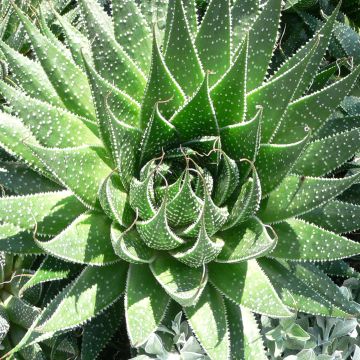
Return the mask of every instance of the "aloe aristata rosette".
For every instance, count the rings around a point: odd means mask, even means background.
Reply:
[[[338,259],[360,253],[360,245],[340,235],[360,228],[359,207],[336,198],[360,179],[360,174],[337,179],[328,175],[353,156],[359,149],[359,128],[351,128],[335,134],[327,121],[358,78],[360,67],[330,86],[308,94],[308,90],[318,70],[327,47],[338,10],[333,13],[310,41],[270,75],[268,68],[277,40],[281,9],[281,0],[270,0],[261,6],[254,0],[245,1],[211,0],[201,24],[197,23],[195,3],[191,0],[155,1],[115,0],[112,5],[112,18],[94,0],[78,0],[86,33],[82,33],[56,13],[66,39],[66,46],[54,38],[49,31],[39,31],[20,10],[16,9],[31,41],[37,60],[28,60],[1,42],[0,47],[13,74],[13,82],[0,81],[0,90],[8,103],[0,117],[0,142],[2,147],[19,159],[16,163],[4,163],[1,178],[4,187],[15,195],[0,198],[1,250],[24,254],[46,254],[45,262],[26,286],[76,276],[68,268],[69,263],[83,264],[83,270],[46,307],[14,351],[85,324],[82,359],[94,359],[117,326],[109,312],[123,294],[128,335],[133,346],[141,346],[162,322],[170,302],[180,303],[196,336],[211,359],[265,359],[252,312],[278,317],[292,316],[292,309],[325,316],[346,317],[357,315],[356,309],[314,262]],[[98,323],[109,321],[107,334]]]

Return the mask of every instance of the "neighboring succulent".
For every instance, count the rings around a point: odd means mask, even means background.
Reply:
[[[8,102],[0,116],[0,145],[23,164],[5,163],[0,174],[4,189],[15,194],[0,199],[0,250],[24,254],[48,254],[43,267],[32,276],[33,283],[76,275],[67,268],[71,262],[84,265],[82,272],[47,305],[12,353],[80,326],[98,321],[104,337],[89,336],[83,344],[82,359],[95,359],[115,326],[109,326],[109,335],[104,330],[106,310],[124,294],[126,323],[131,345],[137,347],[143,345],[160,325],[171,300],[180,304],[198,341],[211,359],[266,359],[253,312],[281,318],[292,316],[292,309],[318,315],[348,318],[360,313],[329,278],[311,262],[339,259],[360,253],[360,244],[339,235],[360,228],[359,206],[338,200],[339,196],[360,179],[360,172],[340,179],[330,175],[359,150],[359,127],[354,126],[338,132],[327,121],[357,80],[360,66],[336,83],[306,95],[329,43],[338,7],[310,41],[270,76],[267,72],[277,40],[282,0],[270,0],[261,6],[255,1],[239,1],[211,0],[199,27],[193,0],[181,0],[165,1],[113,1],[111,19],[95,0],[79,0],[81,15],[87,31],[86,36],[56,13],[66,37],[67,48],[49,32],[41,33],[19,9],[15,7],[33,46],[37,61],[27,59],[2,42],[0,47],[12,72],[13,82],[0,81],[0,91]],[[115,322],[119,317],[109,315]]]

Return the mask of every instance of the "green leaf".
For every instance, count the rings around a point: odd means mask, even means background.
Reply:
[[[258,172],[263,198],[277,188],[277,187],[291,170],[308,142],[310,135],[310,131],[302,140],[291,144],[261,144],[259,150],[256,160],[255,165]],[[275,168],[277,172],[273,172]]]
[[[169,295],[171,297],[182,306],[192,306],[197,302],[203,291],[208,279],[206,269],[189,267],[176,260],[171,258],[168,256],[163,256],[159,255],[150,265],[150,269],[157,280],[164,289]]]
[[[229,0],[211,0],[209,4],[197,34],[195,41],[196,48],[205,71],[209,71],[214,74],[210,79],[210,83],[213,84],[223,75],[230,65],[231,55],[231,28],[230,5]]]
[[[170,120],[177,130],[182,141],[188,141],[201,136],[219,135],[219,129],[216,116],[213,107],[209,91],[209,75],[207,75],[202,84],[192,99],[189,100],[182,108],[178,110]]]
[[[98,207],[97,203],[98,201],[97,196],[98,188],[111,171],[111,169],[104,161],[107,155],[102,147],[90,146],[85,146],[74,148],[61,149],[40,147],[38,146],[26,144],[31,150],[45,165],[63,186],[71,190],[80,201],[90,208]],[[81,173],[78,172],[81,168]]]
[[[133,347],[138,347],[144,343],[152,333],[156,331],[164,316],[168,306],[170,299],[165,293],[152,274],[148,265],[136,265],[132,264],[129,269],[127,281],[125,300],[125,313],[127,325],[128,336]]]
[[[40,312],[40,309],[31,305],[19,298],[15,296],[9,296],[4,303],[5,309],[6,309],[6,313],[10,321],[11,322],[22,327],[26,329],[30,327]]]
[[[293,175],[287,176],[276,190],[270,194],[270,196],[263,201],[259,214],[259,216],[265,223],[278,222],[297,215],[301,215],[323,205],[343,192],[359,179],[360,174],[339,179],[331,178],[322,178],[300,177]]]
[[[169,226],[166,215],[167,203],[167,199],[165,198],[153,217],[148,220],[144,221],[138,221],[136,224],[136,228],[141,238],[145,243],[149,247],[154,249],[163,250],[170,250],[175,248],[179,246],[185,242],[181,238],[177,236]]]
[[[111,173],[104,181],[101,186],[99,190],[99,200],[102,208],[108,217],[117,222],[122,226],[126,226],[130,225],[133,219],[133,211],[130,206],[128,200],[128,195],[124,189],[119,178],[117,174]]]
[[[6,251],[7,253],[18,254],[41,254],[42,251],[36,244],[33,237],[33,234],[27,231],[24,231],[20,228],[12,224],[8,224],[0,224],[0,251]]]
[[[94,0],[83,0],[79,1],[83,17],[85,21],[88,38],[91,42],[94,65],[101,76],[111,83],[115,83],[118,87],[130,96],[139,101],[142,97],[146,82],[145,76],[115,39],[113,31],[111,18],[109,18],[98,3]]]
[[[346,261],[342,260],[338,260],[338,261],[327,262],[323,262],[316,265],[317,267],[325,273],[331,276],[334,276],[348,278],[352,277],[356,278],[360,278],[360,275],[356,270],[349,266],[349,265]]]
[[[51,235],[56,235],[67,226],[78,216],[83,213],[86,209],[69,191],[60,191],[56,192],[42,193],[29,195],[4,197],[0,197],[0,221],[17,226],[21,229],[26,230],[32,230],[36,227],[36,232],[40,234]]]
[[[320,90],[327,85],[330,80],[339,70],[339,66],[345,65],[346,61],[343,59],[337,59],[335,62],[331,63],[323,68],[318,73],[315,77],[311,86],[309,90],[309,93],[315,92]]]
[[[228,359],[230,355],[230,346],[228,322],[224,300],[220,294],[212,287],[208,285],[205,289],[197,304],[192,307],[188,307],[184,308],[185,313],[189,324],[201,345],[212,360]]]
[[[341,102],[346,94],[349,92],[355,83],[360,73],[360,65],[353,72],[344,78],[318,92],[305,96],[291,103],[285,115],[275,136],[274,141],[279,143],[284,142],[288,143],[292,141],[297,141],[302,135],[304,127],[307,126],[316,134],[317,130],[323,125],[331,114]]]
[[[276,245],[276,239],[272,239],[268,233],[264,225],[255,217],[251,217],[251,218],[237,226],[224,231],[217,234],[217,237],[223,240],[225,245],[216,260],[216,262],[227,263],[234,263],[261,256],[271,251]]]
[[[25,15],[17,8],[15,8],[29,36],[35,52],[40,62],[50,81],[68,110],[91,120],[95,120],[95,111],[91,99],[91,94],[88,82],[85,74],[58,48],[50,43],[52,42],[42,35]]]
[[[122,259],[127,262],[136,264],[149,263],[153,260],[155,255],[155,251],[147,246],[145,244],[136,230],[134,229],[124,231],[115,223],[113,223],[111,229],[111,239],[114,250],[117,255]]]
[[[173,19],[168,37],[168,41],[166,46],[165,59],[168,68],[175,79],[184,91],[186,95],[191,96],[196,90],[201,83],[204,76],[203,71],[192,40],[191,31],[187,22],[184,7],[181,0],[174,0]]]
[[[236,124],[243,121],[245,119],[246,109],[246,81],[247,67],[248,45],[248,36],[244,40],[238,55],[234,62],[227,71],[211,89],[211,96],[220,127]]]
[[[347,317],[350,315],[343,311],[319,294],[319,292],[315,289],[311,288],[307,282],[296,276],[286,267],[279,263],[279,261],[263,258],[258,261],[260,266],[268,277],[282,300],[287,306],[295,310],[317,315],[336,317]]]
[[[209,266],[209,276],[210,280],[219,291],[232,301],[249,309],[254,312],[275,317],[287,317],[292,315],[282,302],[277,294],[268,278],[262,270],[256,260],[250,260],[245,262],[241,262],[237,264],[229,264],[211,263]]]
[[[268,66],[273,53],[274,47],[277,39],[280,17],[282,0],[269,0],[265,5],[253,24],[249,32],[249,40],[247,82],[247,90],[250,91],[259,86],[263,81],[267,72]]]
[[[123,262],[101,267],[87,267],[74,282],[71,287],[66,289],[54,298],[40,316],[40,320],[37,322],[36,331],[43,333],[69,329],[79,325],[101,313],[121,296],[125,289],[125,281],[127,265]],[[58,303],[57,299],[62,300]]]
[[[328,231],[322,229],[316,226],[297,219],[291,219],[284,222],[274,225],[274,229],[278,237],[278,241],[276,246],[269,256],[273,257],[290,260],[315,261],[330,261],[353,256],[360,252],[360,244],[356,242]]]
[[[65,229],[55,237],[48,242],[39,241],[35,242],[49,254],[55,257],[68,261],[82,264],[97,265],[102,266],[119,260],[113,249],[110,238],[110,219],[100,213],[90,211],[80,216]]]
[[[163,117],[160,112],[157,104],[156,103],[154,110],[145,130],[142,137],[141,147],[141,151],[140,164],[153,158],[157,155],[164,151],[172,145],[177,142],[178,135],[176,130],[173,124],[172,124]]]
[[[42,176],[29,168],[25,165],[18,162],[8,161],[10,162],[0,162],[0,182],[4,188],[9,190],[13,193],[17,195],[23,195],[35,193],[46,192],[52,192],[60,190],[61,188],[59,185]]]
[[[294,167],[294,172],[307,176],[322,176],[337,168],[353,156],[360,148],[359,137],[360,139],[360,127],[346,132],[336,134],[336,135],[315,141],[309,144],[306,148],[304,152],[297,161]]]
[[[236,53],[238,49],[246,35],[249,29],[250,29],[259,13],[259,0],[251,0],[245,2],[241,0],[235,0],[233,5],[231,9],[232,41],[232,54]]]
[[[260,136],[261,116],[262,110],[260,109],[255,117],[249,121],[227,126],[220,129],[221,144],[223,149],[228,156],[236,161],[243,159],[247,159],[254,162],[260,143]]]
[[[301,96],[306,90],[316,75],[320,64],[328,46],[332,32],[334,24],[336,18],[341,4],[339,3],[337,7],[327,21],[306,45],[302,47],[290,58],[286,61],[274,75],[273,78],[280,76],[294,66],[309,53],[316,43],[320,40],[318,47],[312,56],[302,77],[302,81],[300,82],[294,95],[295,99]]]
[[[13,72],[12,77],[13,79],[28,95],[40,100],[48,102],[50,104],[63,108],[64,105],[40,64],[20,54],[5,43],[0,40],[0,49],[4,55],[9,66]]]
[[[312,138],[315,140],[321,140],[328,137],[336,135],[343,132],[350,131],[358,127],[360,123],[360,116],[346,116],[342,117],[333,117],[329,118],[323,126],[318,130],[317,134]]]
[[[317,208],[312,211],[305,214],[300,217],[306,221],[314,224],[320,227],[338,234],[347,233],[360,229],[360,206],[353,204],[340,201],[336,200],[332,200],[326,204],[322,207]]]
[[[81,360],[93,360],[98,358],[102,350],[115,334],[121,324],[120,320],[123,314],[123,307],[119,300],[116,302],[99,315],[84,326],[82,337]]]
[[[4,97],[9,102],[12,111],[17,117],[21,119],[22,123],[29,128],[36,138],[42,145],[50,147],[74,147],[87,144],[90,145],[99,145],[101,144],[98,138],[94,133],[97,131],[96,124],[85,119],[82,119],[64,109],[53,106],[51,104],[26,96],[23,92],[8,85],[4,82],[0,80],[0,91]]]
[[[263,110],[263,118],[267,120],[262,123],[262,142],[267,143],[271,138],[280,123],[283,116],[289,105],[298,86],[302,82],[302,77],[309,60],[319,44],[317,41],[305,57],[282,75],[271,80],[247,94],[246,98],[247,108],[247,117],[251,117],[255,116],[258,107],[261,106]]]
[[[150,66],[152,40],[151,31],[135,0],[117,0],[112,3],[114,30],[114,36],[117,41],[146,75]]]
[[[151,67],[147,87],[142,101],[140,125],[143,130],[146,129],[147,125],[151,118],[155,105],[161,101],[161,106],[159,106],[159,110],[166,119],[169,119],[174,113],[183,103],[185,99],[183,92],[171,74],[165,63],[159,47],[154,32],[153,37],[152,54]]]
[[[47,256],[36,271],[29,280],[25,284],[21,289],[21,293],[25,292],[28,289],[40,284],[47,282],[65,279],[67,279],[82,268],[79,265],[61,261],[51,256]]]
[[[242,185],[241,190],[235,202],[230,211],[230,214],[227,221],[223,227],[223,230],[236,226],[246,221],[250,217],[256,213],[259,207],[261,199],[261,185],[255,167],[252,170],[252,176],[248,178],[246,182]]]
[[[252,360],[266,360],[268,359],[266,355],[263,342],[257,322],[254,316],[250,311],[243,307],[240,307],[225,299],[226,311],[229,319],[229,324],[231,351],[231,360],[243,359]]]

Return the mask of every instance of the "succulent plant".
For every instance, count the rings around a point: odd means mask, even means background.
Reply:
[[[36,53],[36,61],[27,59],[2,42],[0,46],[13,77],[12,82],[0,80],[0,91],[7,101],[0,116],[0,145],[19,161],[3,163],[0,178],[7,195],[0,199],[0,249],[12,253],[49,255],[31,280],[32,284],[75,276],[70,268],[71,262],[83,266],[82,272],[52,299],[11,353],[83,325],[92,331],[88,325],[103,315],[123,294],[127,329],[131,345],[138,347],[145,343],[162,322],[170,302],[179,303],[198,341],[211,359],[266,359],[253,312],[279,318],[292,316],[292,310],[321,315],[347,318],[358,315],[358,310],[313,262],[340,259],[360,253],[360,244],[340,235],[360,228],[359,206],[339,200],[340,195],[360,179],[359,172],[339,179],[330,175],[359,150],[359,127],[351,126],[336,132],[329,119],[359,77],[360,66],[336,83],[307,94],[329,42],[338,9],[330,16],[310,41],[277,69],[268,68],[277,42],[282,1],[268,0],[264,5],[254,1],[211,0],[199,25],[193,0],[154,1],[114,0],[110,17],[95,0],[78,0],[86,34],[82,33],[56,13],[66,38],[66,46],[48,31],[41,33],[20,9],[15,8]],[[117,318],[110,314],[83,342],[82,359],[95,359],[102,347],[104,325]]]

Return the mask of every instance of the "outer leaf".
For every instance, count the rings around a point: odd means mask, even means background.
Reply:
[[[335,276],[347,278],[354,277],[359,279],[360,275],[358,272],[348,265],[348,263],[343,260],[337,260],[339,261],[327,262],[323,262],[319,264],[317,264],[317,267],[325,273],[331,276]]]
[[[222,78],[217,82],[211,90],[211,99],[212,97],[220,128],[229,125],[236,124],[244,120],[246,111],[246,82],[247,68],[248,46],[248,36],[244,40],[238,55],[233,64],[229,68]]]
[[[204,76],[201,65],[192,41],[189,25],[186,19],[185,10],[181,0],[174,0],[173,19],[167,44],[165,56],[166,63],[170,71],[178,83],[187,95],[192,95],[201,83]]]
[[[275,260],[272,260],[263,258],[259,260],[259,264],[269,278],[282,300],[288,307],[311,314],[336,317],[348,317],[349,314],[335,306],[329,301],[323,298],[318,291],[311,288],[307,283],[302,281],[302,279],[296,276],[285,267]]]
[[[211,0],[201,24],[196,38],[195,43],[197,49],[202,63],[205,70],[214,73],[210,80],[212,84],[214,83],[223,75],[230,65],[231,55],[231,30],[230,7],[229,0]]]
[[[301,141],[291,144],[286,145],[282,144],[264,144],[260,146],[255,165],[257,169],[263,194],[264,197],[277,187],[290,171],[294,164],[297,160],[308,142],[310,135],[308,133]],[[274,173],[274,168],[277,171]]]
[[[346,116],[342,117],[332,117],[326,121],[326,122],[319,130],[313,140],[322,140],[325,138],[336,135],[340,133],[352,130],[359,127],[360,120],[360,116]]]
[[[8,85],[4,82],[0,80],[0,91],[11,106],[11,110],[15,113],[30,130],[41,144],[50,147],[74,147],[87,144],[92,145],[100,145],[100,141],[94,133],[97,131],[95,123],[82,119],[63,109],[55,107],[47,103],[37,100],[25,95],[24,93]]]
[[[102,350],[116,332],[120,324],[120,320],[123,314],[123,308],[120,302],[117,301],[102,313],[90,322],[85,324],[82,339],[81,360],[94,360],[99,357]]]
[[[117,41],[130,56],[134,61],[142,70],[146,74],[150,66],[151,52],[151,45],[152,41],[150,29],[135,0],[115,0],[112,4],[114,23],[114,34]]]
[[[159,107],[160,111],[166,119],[169,119],[173,114],[184,102],[184,94],[175,80],[170,73],[165,63],[156,39],[155,34],[153,34],[152,59],[150,72],[147,87],[142,102],[141,120],[140,123],[142,129],[145,129],[151,118],[155,104],[160,101],[164,102]]]
[[[303,177],[298,177],[293,175],[287,176],[277,189],[264,201],[261,207],[259,215],[262,220],[266,223],[273,222],[277,222],[294,216],[303,214],[324,204],[343,192],[359,179],[360,174],[340,179],[315,178]]]
[[[90,212],[81,215],[67,228],[51,240],[46,242],[37,241],[37,244],[48,253],[54,256],[67,261],[83,264],[96,265],[105,265],[117,261],[118,259],[113,250],[110,239],[110,219],[103,215],[96,212]]]
[[[213,107],[209,91],[209,76],[208,74],[192,99],[187,102],[181,109],[174,114],[170,121],[178,131],[181,139],[184,141],[192,140],[197,137],[204,136],[219,135],[219,129],[217,119]]]
[[[301,216],[302,219],[330,231],[334,232],[338,234],[343,233],[347,233],[355,230],[360,229],[360,206],[340,201],[335,200],[328,202],[325,206],[317,208],[312,211]]]
[[[25,27],[38,58],[49,79],[67,108],[71,111],[81,116],[94,120],[95,118],[95,113],[93,105],[91,101],[91,95],[89,86],[85,74],[64,54],[45,37],[40,33],[26,16],[17,8],[17,13]]]
[[[111,238],[113,246],[115,252],[119,257],[127,262],[136,264],[149,263],[153,261],[155,255],[155,251],[147,246],[145,244],[139,235],[136,230],[129,230],[125,232],[121,230],[117,224],[113,223],[111,229]]]
[[[163,318],[169,303],[170,299],[153,276],[148,265],[136,265],[132,264],[129,269],[127,281],[125,300],[125,311],[129,338],[132,346],[137,347],[144,343],[148,338],[157,328],[160,324]]]
[[[282,302],[277,294],[268,278],[258,264],[256,260],[251,260],[246,262],[242,262],[237,264],[227,264],[211,263],[209,266],[209,274],[210,280],[224,295],[237,304],[245,307],[255,312],[276,317],[287,317],[292,315]]]
[[[167,293],[176,301],[183,306],[192,306],[197,302],[208,280],[206,269],[196,268],[189,267],[167,256],[159,256],[150,265],[150,269],[157,280]]]
[[[126,264],[122,262],[111,265],[102,267],[87,267],[75,281],[71,287],[58,295],[61,300],[59,304],[56,297],[43,312],[37,325],[36,330],[43,333],[68,329],[81,324],[99,314],[119,298],[125,288]]]
[[[323,176],[341,165],[354,155],[354,153],[360,149],[360,145],[359,141],[360,135],[360,127],[346,132],[340,133],[334,136],[312,142],[297,161],[293,170],[297,173],[308,176]]]
[[[277,38],[281,9],[281,0],[268,0],[259,16],[256,19],[249,32],[249,51],[247,79],[247,89],[250,91],[259,86],[264,80]]]
[[[6,60],[13,72],[12,76],[17,84],[21,86],[25,90],[28,95],[40,100],[45,101],[55,106],[64,107],[64,105],[40,64],[20,54],[0,40],[0,49],[5,56]]]
[[[261,256],[271,251],[276,245],[276,239],[272,239],[269,235],[264,225],[255,217],[251,217],[250,219],[236,226],[217,234],[218,237],[223,240],[225,245],[216,260],[217,262],[226,263],[234,263]]]
[[[243,307],[240,307],[227,300],[225,301],[228,318],[230,319],[229,324],[231,351],[231,359],[234,360],[240,359],[255,360],[267,360],[261,335],[255,317],[250,311]]]
[[[110,29],[111,21],[104,12],[99,4],[94,0],[81,0],[80,3],[86,25],[88,37],[91,42],[94,64],[99,74],[111,83],[115,83],[118,87],[136,100],[140,100],[143,94],[146,80],[144,75],[122,48],[116,41],[112,29]]]
[[[190,325],[200,343],[212,360],[228,359],[230,355],[230,345],[228,323],[224,301],[220,294],[212,287],[208,285],[205,289],[199,301],[195,306],[185,308],[184,310]]]
[[[82,268],[78,265],[60,261],[57,259],[50,256],[47,256],[33,275],[25,284],[21,289],[21,292],[23,292],[30,288],[43,283],[51,281],[66,279],[81,269]]]
[[[327,119],[339,104],[355,83],[360,73],[360,66],[358,66],[351,74],[337,82],[320,91],[301,98],[292,103],[291,104],[281,123],[278,131],[275,135],[274,142],[287,142],[295,141],[300,137],[305,125],[309,126],[314,133],[325,123]],[[322,103],[321,107],[317,105]]]
[[[104,179],[111,172],[111,168],[102,160],[107,158],[104,149],[99,147],[91,146],[86,146],[74,148],[60,149],[55,149],[35,146],[28,144],[31,150],[45,165],[51,172],[64,186],[68,188],[87,206],[94,208],[97,202],[97,192],[100,185]],[[81,168],[81,175],[78,173]]]
[[[84,206],[68,191],[60,191],[56,192],[42,193],[32,195],[5,197],[0,198],[0,218],[1,222],[15,225],[24,230],[33,230],[36,225],[37,233],[51,235],[56,235],[74,219],[86,210]]]
[[[316,261],[322,260],[329,261],[353,256],[360,252],[360,244],[344,237],[342,237],[301,220],[295,219],[291,219],[279,224],[273,226],[278,237],[278,241],[276,246],[270,255],[273,257],[291,260]]]

